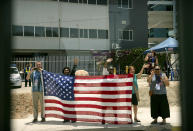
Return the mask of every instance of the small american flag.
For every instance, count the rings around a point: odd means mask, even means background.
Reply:
[[[45,84],[45,81],[49,83],[54,83],[58,78],[62,84],[62,86],[58,86],[61,84],[48,84],[49,86],[44,85],[44,90],[45,94],[44,98],[45,104],[45,117],[52,117],[71,120],[75,121],[94,122],[102,122],[114,124],[129,124],[132,122],[131,103],[132,93],[132,89],[133,75],[129,74],[130,75],[119,75],[97,76],[75,76],[74,88],[69,88],[75,90],[70,93],[66,91],[64,92],[69,95],[74,93],[74,102],[73,99],[64,99],[63,96],[66,96],[62,90],[66,90],[64,89],[69,87],[61,81],[68,81],[66,79],[72,80],[71,83],[73,83],[73,77],[69,77],[60,75],[55,75],[56,78],[52,79],[53,75],[46,75],[53,73],[44,72],[43,74]],[[47,92],[52,92],[55,94],[45,93]]]

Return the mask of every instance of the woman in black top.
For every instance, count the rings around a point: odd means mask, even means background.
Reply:
[[[64,67],[62,72],[64,75],[75,76],[76,68],[78,63],[78,59],[74,59],[74,65],[71,71],[69,67]],[[65,119],[64,119],[63,123],[69,122],[74,123],[77,121],[70,120],[72,121]]]

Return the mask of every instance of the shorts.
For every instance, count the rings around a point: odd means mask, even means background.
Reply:
[[[132,104],[134,105],[138,105],[138,101],[136,95],[137,94],[132,94]]]

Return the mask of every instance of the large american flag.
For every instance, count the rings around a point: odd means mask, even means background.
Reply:
[[[59,75],[52,73],[44,71],[43,74],[44,85],[45,117],[54,117],[64,119],[88,122],[102,122],[114,124],[130,124],[132,121],[131,103],[132,93],[133,75],[129,74],[127,75],[119,75],[97,76],[76,76],[74,82],[74,78],[69,76]],[[74,83],[74,88],[72,87]]]

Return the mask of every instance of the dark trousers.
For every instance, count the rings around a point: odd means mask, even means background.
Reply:
[[[151,97],[151,117],[154,119],[159,117],[159,116],[163,118],[164,119],[170,117],[169,103],[168,102],[167,95],[165,94],[159,95],[153,94]]]
[[[25,87],[27,87],[27,84],[29,80],[29,85],[31,88],[31,79],[27,80],[26,77],[27,77],[27,73],[25,73]]]

